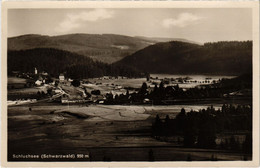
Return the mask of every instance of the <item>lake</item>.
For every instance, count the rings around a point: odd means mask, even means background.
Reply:
[[[114,93],[119,94],[127,92],[125,91],[127,90],[123,88],[131,87],[134,88],[140,88],[145,81],[150,88],[154,87],[153,83],[157,83],[157,85],[159,85],[162,79],[169,78],[167,79],[175,78],[173,79],[180,78],[184,78],[189,77],[188,81],[184,83],[174,83],[168,85],[174,85],[178,84],[180,88],[186,89],[189,88],[193,88],[199,85],[211,84],[214,80],[217,81],[224,78],[230,79],[235,77],[237,76],[229,76],[199,75],[182,75],[162,74],[152,74],[150,75],[153,79],[150,80],[150,82],[147,82],[146,78],[122,78],[114,79],[116,78],[108,79],[96,78],[86,79],[92,83],[90,84],[84,84],[82,85],[88,88],[86,89],[93,89],[100,90],[102,94],[108,93],[112,91]],[[204,83],[207,78],[208,83]],[[159,79],[154,79],[157,77]]]
[[[193,88],[199,85],[212,84],[214,80],[215,81],[219,81],[219,80],[224,78],[227,79],[231,79],[237,77],[235,76],[229,76],[211,75],[181,75],[163,74],[151,74],[150,77],[154,79],[156,79],[155,78],[159,80],[166,79],[172,79],[185,78],[187,79],[186,82],[180,83],[178,83],[179,87],[182,88]],[[207,83],[204,82],[207,81]]]
[[[190,80],[205,81],[207,77],[208,79],[214,81],[212,80],[216,80],[216,81],[220,79],[226,78],[227,79],[235,78],[237,76],[228,76],[212,75],[180,75],[164,74],[151,74],[150,76],[154,78],[158,77],[158,79],[171,78],[183,78],[188,77],[192,79]]]

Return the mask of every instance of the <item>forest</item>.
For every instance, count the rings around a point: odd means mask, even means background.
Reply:
[[[51,48],[38,48],[23,50],[8,50],[8,75],[13,71],[32,72],[36,66],[41,71],[47,72],[54,77],[56,77],[61,73],[66,73],[67,77],[75,79],[98,77],[106,75],[113,76],[139,77],[147,73],[189,74],[204,74],[227,75],[239,75],[247,73],[252,73],[252,41],[237,41],[206,43],[203,45],[177,41],[173,41],[169,42],[156,43],[138,51],[131,55],[125,57],[121,60],[115,63],[109,64],[98,61],[94,61],[91,57],[81,55],[77,53]],[[102,53],[97,57],[103,57]]]
[[[135,69],[130,67],[126,67],[119,65],[112,65],[92,60],[91,58],[66,51],[50,48],[35,48],[37,49],[22,50],[18,51],[14,51],[8,50],[8,75],[12,74],[12,71],[18,71],[26,73],[29,72],[33,73],[35,68],[37,68],[39,72],[48,72],[50,76],[54,77],[58,77],[60,73],[65,73],[66,77],[74,79],[80,79],[87,78],[100,77],[105,75],[114,76],[139,77],[142,75],[140,72]]]
[[[252,72],[252,41],[229,41],[206,43],[203,45],[199,45],[190,43],[175,41],[170,42],[158,43],[149,46],[143,49],[138,51],[133,54],[126,57],[114,64],[117,64],[134,67],[142,71],[151,73],[176,74],[204,74],[227,75],[239,75]]]
[[[161,82],[159,86],[155,85],[155,87],[148,92],[148,87],[146,83],[145,83],[136,91],[130,94],[128,90],[126,94],[115,95],[115,97],[111,94],[106,94],[106,104],[126,104],[130,103],[139,104],[143,104],[145,99],[149,99],[149,103],[161,105],[168,104],[175,104],[174,100],[189,100],[194,101],[197,99],[216,98],[220,98],[233,97],[228,93],[236,92],[240,92],[240,97],[252,97],[252,74],[245,74],[232,79],[223,79],[219,82],[201,87],[190,88],[184,91],[178,84],[171,86],[165,86],[164,82]],[[238,95],[233,95],[236,96]]]
[[[163,137],[178,136],[184,137],[182,143],[184,147],[214,148],[218,148],[223,149],[239,151],[246,153],[251,153],[252,151],[252,106],[240,105],[236,106],[232,105],[223,104],[222,108],[217,110],[212,106],[206,109],[199,110],[198,112],[193,111],[187,112],[183,109],[177,115],[173,120],[167,115],[164,120],[157,115],[152,127],[152,134],[154,138],[159,139]],[[234,135],[240,133],[246,134],[245,140],[241,143]],[[219,145],[216,144],[217,135],[225,135],[227,132],[230,136],[222,139]]]

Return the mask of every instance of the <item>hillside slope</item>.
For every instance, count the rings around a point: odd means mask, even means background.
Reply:
[[[17,51],[20,50],[24,50],[38,48],[53,48],[62,50],[76,53],[85,56],[87,56],[95,60],[101,61],[107,63],[111,63],[119,60],[135,52],[161,40],[159,39],[155,40],[154,39],[134,37],[120,35],[110,34],[72,34],[56,36],[46,36],[31,34],[25,35],[16,37],[8,38],[8,50],[13,50]],[[162,40],[168,40],[166,39],[161,39]]]
[[[87,56],[95,60],[101,61],[107,63],[111,63],[116,61],[130,54],[134,53],[134,52],[147,46],[155,43],[151,40],[146,40],[138,38],[131,37],[119,35],[105,34],[101,35],[95,34],[67,34],[69,35],[53,36],[31,35],[26,35],[14,37],[8,39],[8,50],[22,50],[38,48],[53,48],[67,51],[76,53],[85,56]]]
[[[61,73],[65,73],[67,77],[69,77],[73,79],[80,78],[99,77],[105,75],[109,75],[116,76],[120,75],[124,76],[133,77],[140,75],[140,73],[131,68],[120,66],[113,66],[102,62],[94,61],[90,58],[80,55],[66,51],[49,48],[36,48],[34,49],[23,50],[15,51],[8,51],[8,64],[7,62],[8,70],[8,74],[12,74],[13,71],[18,71],[27,73],[28,72],[34,73],[34,68],[37,68],[39,72],[43,71],[48,72],[51,76],[56,77]]]
[[[109,34],[71,34],[56,36],[46,36],[34,34],[25,35],[9,38],[8,39],[8,50],[24,50],[38,48],[53,48],[62,50],[76,53],[85,56],[87,56],[95,60],[101,61],[107,63],[112,63],[120,60],[126,56],[130,55],[137,51],[155,43],[160,42],[164,42],[174,40],[171,38],[159,38],[137,37],[132,37],[123,35]],[[182,39],[174,39],[177,41],[184,41],[189,42],[188,40]]]
[[[128,66],[130,65],[135,68],[145,72],[154,73],[184,74],[203,74],[236,75],[252,72],[252,41],[242,42],[227,42],[207,43],[203,45],[200,45],[183,42],[171,41],[173,42],[159,43],[155,44],[138,51],[132,55],[128,56],[114,64],[118,64]]]

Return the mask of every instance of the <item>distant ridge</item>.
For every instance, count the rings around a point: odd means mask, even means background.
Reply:
[[[95,60],[107,63],[112,63],[118,61],[127,56],[132,54],[137,51],[155,43],[167,40],[163,38],[152,39],[143,37],[132,37],[124,35],[110,34],[88,34],[78,33],[76,34],[69,34],[56,36],[52,36],[33,34],[29,34],[13,37],[8,38],[8,50],[13,50],[17,51],[37,48],[51,48],[58,49],[66,51],[73,52],[80,55],[86,56]]]
[[[197,42],[181,38],[174,38],[158,37],[151,37],[139,36],[135,36],[135,37],[146,40],[152,40],[156,42],[164,42],[177,41],[191,43],[200,45],[204,45],[201,43]]]

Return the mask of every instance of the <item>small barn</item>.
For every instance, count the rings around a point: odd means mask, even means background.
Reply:
[[[62,82],[66,79],[65,78],[64,74],[61,73],[59,76],[59,81]]]

